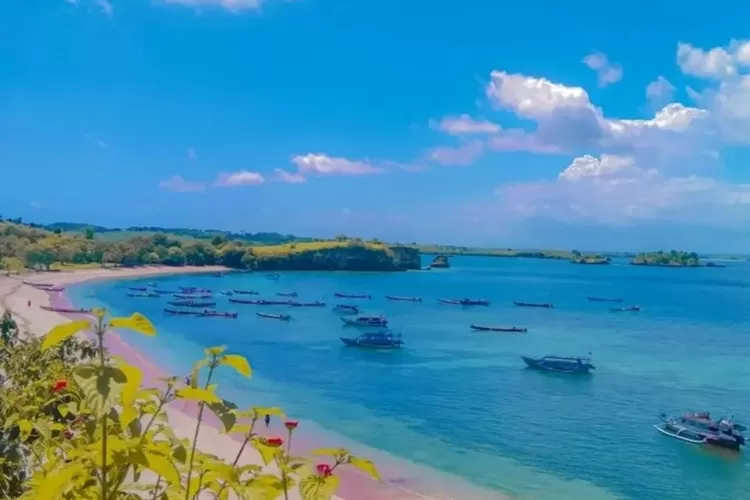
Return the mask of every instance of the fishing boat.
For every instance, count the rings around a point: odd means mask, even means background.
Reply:
[[[257,305],[261,304],[263,301],[258,300],[242,299],[229,298],[229,302],[232,303],[240,304]]]
[[[175,315],[191,315],[196,316],[194,315],[204,314],[199,311],[183,310],[181,310],[168,308],[164,308],[164,312],[168,314]]]
[[[275,319],[284,321],[288,321],[291,320],[291,316],[287,314],[270,314],[258,312],[259,313],[256,313],[258,317],[269,319]]]
[[[147,292],[149,288],[145,287],[128,287],[129,290],[143,292]]]
[[[521,356],[523,360],[529,367],[546,371],[565,373],[587,374],[591,370],[596,368],[591,363],[590,358],[580,357],[571,357],[547,356],[540,358],[533,358]]]
[[[173,306],[182,307],[196,307],[194,308],[203,307],[214,307],[217,303],[214,301],[205,301],[199,302],[201,301],[187,300],[183,300],[181,301],[169,301],[168,304]]]
[[[623,302],[623,298],[610,298],[604,297],[588,296],[587,299],[588,301],[597,302],[612,302],[619,303]]]
[[[631,306],[629,307],[611,308],[612,313],[613,312],[639,312],[640,310],[640,306]]]
[[[201,313],[198,313],[197,316],[202,317],[214,317],[232,319],[238,319],[238,313],[234,312],[222,312],[206,310]]]
[[[219,293],[222,295],[229,296],[231,297],[233,294],[233,292],[231,291],[220,291]]]
[[[325,307],[326,303],[321,301],[307,302],[292,301],[288,304],[295,307]]]
[[[276,294],[277,296],[290,297],[298,297],[298,293],[296,292],[277,292]]]
[[[88,314],[93,311],[90,309],[86,309],[82,308],[78,309],[66,308],[61,308],[46,306],[40,306],[41,309],[52,312],[72,314]]]
[[[339,304],[333,307],[333,311],[336,312],[348,314],[359,314],[359,307],[355,305]]]
[[[252,290],[241,290],[235,289],[232,291],[236,294],[245,295],[259,295],[259,292]]]
[[[471,306],[489,306],[489,301],[482,299],[473,299],[465,298],[463,299],[438,299],[438,302],[442,304],[452,305]]]
[[[371,299],[371,295],[361,294],[350,294],[340,293],[336,292],[338,293],[334,293],[334,296],[341,298],[362,299]]]
[[[174,294],[175,299],[176,298],[183,299],[211,299],[213,295],[209,294],[178,294]]]
[[[386,299],[393,301],[417,302],[421,302],[424,300],[420,297],[416,297],[398,296],[388,296],[387,294]]]
[[[157,287],[157,283],[155,282],[148,282],[147,285],[148,287],[152,287],[153,288]]]
[[[63,287],[50,287],[46,288],[41,289],[48,292],[61,292],[65,290],[65,288]]]
[[[733,421],[733,417],[723,418],[716,420],[711,419],[709,412],[693,412],[674,418],[664,414],[660,415],[662,422],[654,426],[658,431],[673,438],[693,444],[703,444],[715,446],[735,451],[739,451],[746,441],[743,433],[747,430],[746,427]]]
[[[179,293],[192,294],[208,294],[212,293],[210,289],[199,288],[195,287],[186,287],[178,286],[178,288],[182,291]]]
[[[54,287],[55,285],[56,284],[48,283],[37,283],[25,281],[22,281],[23,284],[37,288],[45,288]]]
[[[361,335],[355,338],[350,338],[340,337],[340,339],[346,346],[355,347],[381,349],[391,349],[403,347],[404,343],[401,339],[401,335],[394,334],[391,332],[380,332],[378,333],[369,333]]]
[[[471,329],[479,331],[507,332],[520,333],[527,333],[527,328],[515,327],[517,326],[506,327],[488,326],[474,325],[470,325]]]
[[[128,297],[135,298],[159,298],[160,296],[159,294],[153,293],[126,293],[127,298]]]
[[[550,303],[530,303],[524,302],[514,301],[513,304],[520,307],[543,308],[554,308],[554,305]]]
[[[344,323],[348,325],[362,327],[384,327],[388,325],[388,320],[383,316],[359,316],[355,318],[349,318],[343,317],[341,318]]]

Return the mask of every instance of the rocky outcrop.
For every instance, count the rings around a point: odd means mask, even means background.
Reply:
[[[294,270],[323,271],[400,271],[420,268],[420,254],[418,250],[404,247],[388,247],[349,246],[294,252],[282,255],[258,256],[254,266],[256,270],[271,271]]]
[[[449,268],[450,266],[447,256],[443,255],[439,255],[434,258],[434,259],[430,266],[430,267],[435,268]]]

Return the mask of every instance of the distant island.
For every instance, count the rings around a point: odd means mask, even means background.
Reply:
[[[667,252],[662,251],[643,253],[639,253],[631,260],[630,264],[638,266],[671,267],[700,267],[701,263],[698,254],[694,252],[673,251]]]
[[[430,267],[435,268],[450,268],[450,264],[446,255],[439,255],[435,257],[430,265]]]
[[[520,250],[509,248],[498,249],[494,248],[482,248],[444,245],[431,245],[412,243],[408,246],[418,249],[421,253],[448,256],[479,256],[513,258],[527,258],[546,259],[571,260],[574,256],[573,251],[557,250]]]
[[[611,260],[609,256],[595,255],[589,255],[583,254],[580,252],[575,250],[572,252],[573,256],[570,260],[570,262],[575,264],[590,265],[606,265],[610,264]]]

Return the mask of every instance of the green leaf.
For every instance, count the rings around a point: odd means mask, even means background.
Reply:
[[[70,413],[70,408],[66,405],[59,405],[57,408],[58,413],[64,418]]]
[[[19,421],[18,421],[17,425],[19,429],[19,435],[21,442],[25,442],[28,438],[33,429],[33,424],[28,420],[24,419]]]
[[[221,346],[218,346],[207,348],[204,351],[205,355],[210,358],[215,356],[217,357],[221,355],[227,348],[226,344]]]
[[[299,482],[299,490],[302,500],[330,500],[335,493],[339,485],[339,478],[335,475],[327,477],[312,475],[306,477]]]
[[[225,355],[221,358],[220,365],[225,365],[231,367],[241,375],[250,378],[252,375],[252,370],[250,365],[248,361],[244,356],[232,354],[228,354],[230,355]]]
[[[91,326],[90,322],[85,320],[80,320],[58,325],[48,332],[45,336],[41,346],[41,350],[44,351],[62,342],[75,335],[77,333],[89,329]]]
[[[107,413],[112,406],[115,405],[127,381],[125,373],[117,367],[109,366],[84,365],[76,367],[72,376],[81,389],[87,402],[96,412],[99,417]]]
[[[178,398],[188,400],[202,402],[207,404],[220,403],[221,401],[219,397],[210,390],[190,387],[179,389],[176,394]]]
[[[224,431],[228,433],[233,429],[237,421],[237,415],[228,407],[224,401],[217,403],[212,403],[207,406],[222,423],[224,427]]]
[[[352,456],[349,459],[349,464],[367,474],[371,476],[375,480],[380,481],[381,479],[380,475],[374,463],[369,460]]]
[[[149,336],[156,336],[156,330],[154,326],[146,317],[139,313],[135,313],[128,317],[122,317],[112,318],[109,323],[109,326],[113,328],[124,328]]]
[[[44,477],[35,493],[35,497],[41,499],[48,499],[63,498],[66,490],[70,485],[75,476],[84,472],[84,466],[78,463],[73,463],[62,468],[56,469],[45,477]]]
[[[128,461],[134,465],[138,465],[150,470],[156,474],[163,477],[167,482],[173,485],[180,485],[180,475],[176,466],[166,457],[160,453],[156,453],[146,447],[141,449],[132,451],[128,455]]]

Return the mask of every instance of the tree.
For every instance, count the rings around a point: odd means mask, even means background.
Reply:
[[[90,227],[87,227],[84,232],[84,236],[86,240],[93,240],[94,238],[94,229]]]
[[[54,261],[56,256],[53,248],[46,242],[43,241],[29,246],[26,252],[26,261],[33,267],[42,266],[49,271],[50,266]]]
[[[22,260],[16,257],[5,257],[0,260],[0,265],[6,272],[9,277],[12,272],[19,273],[24,270],[24,265]]]
[[[214,247],[218,247],[223,245],[227,243],[228,241],[227,237],[222,235],[221,235],[217,235],[212,238],[211,243]]]
[[[116,264],[120,263],[122,259],[122,255],[119,248],[120,247],[112,246],[107,248],[103,253],[102,258],[102,263]]]
[[[161,260],[160,255],[155,252],[150,252],[144,255],[143,262],[145,264],[158,264]]]
[[[245,268],[250,269],[254,269],[257,261],[256,257],[251,249],[246,250],[241,259],[241,263]]]
[[[167,253],[167,257],[163,261],[164,265],[179,266],[183,266],[185,263],[185,256],[184,252],[181,248],[177,247],[170,247]]]

